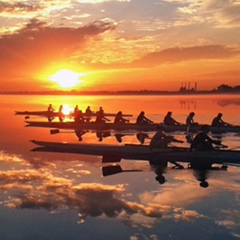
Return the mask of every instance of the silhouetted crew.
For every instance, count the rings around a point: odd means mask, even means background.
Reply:
[[[172,112],[169,111],[164,118],[163,122],[165,122],[163,123],[169,126],[178,125],[182,125],[174,119],[172,117]]]
[[[195,115],[195,113],[194,112],[190,112],[186,119],[186,125],[189,126],[194,126],[198,125],[198,123],[193,121],[195,120],[193,119]]]
[[[220,145],[225,147],[227,147],[221,144],[221,141],[217,140],[214,140],[208,136],[209,128],[209,126],[207,125],[203,125],[201,128],[201,132],[200,132],[196,135],[192,141],[190,148],[192,150],[209,151],[214,150],[213,144]]]
[[[105,123],[107,121],[111,121],[105,117],[103,111],[98,111],[96,114],[96,118],[95,122],[98,123]]]
[[[91,111],[90,106],[88,106],[85,111],[86,114],[92,114],[92,109]]]
[[[116,115],[114,121],[114,123],[125,123],[130,121],[124,118],[123,117],[122,111],[119,111]]]
[[[159,125],[157,126],[157,130],[156,132],[152,138],[149,145],[151,149],[155,147],[158,148],[167,148],[169,143],[174,142],[183,143],[183,141],[175,139],[173,136],[166,135],[163,131],[164,131],[164,127],[163,125]]]
[[[136,120],[136,123],[146,124],[153,123],[153,121],[152,121],[146,117],[145,116],[145,112],[143,111],[141,111]]]
[[[52,104],[49,104],[48,109],[47,108],[48,116],[47,114],[48,118],[48,121],[51,122],[54,118],[54,107],[53,109]]]
[[[85,122],[85,118],[84,115],[80,109],[75,116],[75,122],[81,123]]]
[[[74,109],[73,115],[75,123],[76,122],[78,122],[79,114],[79,109],[77,104]]]
[[[60,105],[58,112],[59,121],[62,122],[63,122],[64,118],[64,113],[62,112],[63,110],[63,105]]]
[[[85,111],[85,119],[88,123],[91,119],[92,113],[93,113],[91,109],[90,110],[90,106],[88,106]]]
[[[218,127],[227,126],[231,126],[231,124],[227,123],[222,120],[222,113],[218,113],[218,114],[212,121],[211,127],[212,126]]]
[[[77,104],[74,109],[74,114],[77,113],[78,113],[79,109]]]
[[[151,150],[153,149],[151,148],[164,148],[162,149],[168,148],[168,144],[170,144],[172,142],[183,143],[183,141],[179,140],[176,139],[172,136],[167,135],[163,132],[165,128],[164,125],[158,125],[157,128],[157,130],[155,134],[152,138],[149,145]],[[183,166],[176,162],[169,159],[169,162],[175,165],[175,167],[179,168],[183,168]]]
[[[102,107],[100,107],[98,112],[103,115],[104,115],[104,111]]]
[[[49,112],[53,112],[54,111],[54,107],[53,109],[52,104],[49,104],[47,111]]]

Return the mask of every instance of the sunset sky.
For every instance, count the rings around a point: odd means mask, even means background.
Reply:
[[[44,0],[6,1],[0,1],[0,70],[1,80],[0,91],[37,91],[66,89],[85,90],[109,90],[113,91],[124,90],[178,90],[182,84],[190,82],[192,88],[197,81],[198,90],[210,90],[223,83],[233,86],[240,85],[240,0],[78,0]],[[63,76],[65,84],[53,80],[60,76],[58,71],[64,72]],[[73,81],[73,84],[66,84],[66,81]]]

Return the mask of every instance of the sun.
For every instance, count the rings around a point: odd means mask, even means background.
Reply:
[[[64,69],[63,69],[50,76],[49,79],[50,80],[57,83],[60,87],[65,88],[70,88],[74,87],[79,84],[83,82],[83,81],[79,78],[86,75],[82,73],[78,73],[70,70]]]

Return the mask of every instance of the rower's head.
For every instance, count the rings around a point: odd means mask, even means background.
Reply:
[[[190,116],[194,117],[193,116],[196,114],[194,112],[190,112]]]
[[[167,114],[167,115],[171,116],[172,114],[172,112],[170,110]]]
[[[221,118],[223,114],[222,113],[218,113],[217,117],[220,118]]]
[[[209,126],[207,125],[202,125],[201,130],[202,131],[207,133],[208,131],[209,133]]]

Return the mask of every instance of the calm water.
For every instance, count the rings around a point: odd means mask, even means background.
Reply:
[[[89,104],[94,111],[102,106],[106,112],[116,112],[121,110],[125,113],[133,114],[132,123],[140,111],[144,110],[147,116],[156,122],[161,122],[166,112],[170,110],[178,121],[184,122],[188,113],[192,111],[196,112],[195,121],[202,123],[210,123],[213,117],[219,112],[223,112],[223,119],[228,122],[240,125],[240,96],[124,96],[70,97],[48,96],[1,96],[0,159],[0,191],[1,195],[0,234],[0,239],[44,239],[48,240],[59,239],[69,240],[76,239],[149,239],[153,240],[178,239],[207,239],[211,240],[232,239],[240,239],[240,168],[230,166],[227,171],[209,171],[207,175],[209,187],[205,188],[200,187],[197,175],[190,169],[176,170],[169,167],[164,174],[167,181],[160,185],[155,179],[156,175],[147,162],[130,161],[124,160],[120,163],[123,172],[109,176],[103,178],[101,158],[81,155],[50,153],[39,153],[30,151],[34,146],[29,140],[34,139],[38,140],[78,142],[77,138],[71,131],[52,135],[49,129],[25,128],[24,117],[14,115],[14,111],[37,110],[45,110],[50,102],[57,108],[61,104],[67,104],[72,108],[77,104],[84,110]],[[100,144],[108,144],[139,143],[134,133],[128,133],[123,138],[123,143],[117,142],[114,136],[107,137]],[[239,136],[232,134],[220,136],[224,144],[228,145],[230,149],[240,147]],[[83,134],[83,142],[99,142],[94,133]],[[184,140],[184,136],[178,133],[177,138]],[[124,172],[126,170],[141,170],[137,172]],[[29,120],[40,120],[36,117]]]

